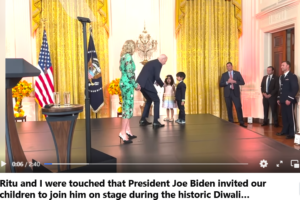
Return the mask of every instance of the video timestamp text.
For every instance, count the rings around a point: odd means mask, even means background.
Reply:
[[[25,162],[12,162],[12,166],[15,167],[28,167],[26,166],[31,167],[39,167],[40,166],[40,162],[34,162],[36,163],[28,162],[23,163]]]

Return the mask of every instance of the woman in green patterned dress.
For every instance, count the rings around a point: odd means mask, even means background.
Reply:
[[[123,46],[122,49],[120,63],[120,71],[122,72],[122,76],[120,80],[120,87],[122,95],[123,102],[122,105],[122,129],[119,135],[120,139],[122,139],[124,143],[131,143],[133,142],[129,139],[136,138],[137,136],[131,134],[130,124],[129,119],[133,116],[134,96],[134,89],[139,90],[140,90],[140,87],[138,83],[136,83],[135,78],[135,65],[132,56],[135,50],[135,44],[133,40],[127,40]]]

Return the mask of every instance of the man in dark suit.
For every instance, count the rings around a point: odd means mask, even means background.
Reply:
[[[298,80],[297,76],[291,72],[290,71],[290,67],[291,65],[289,61],[284,61],[281,65],[282,72],[284,73],[280,78],[280,89],[278,95],[277,102],[281,107],[282,122],[283,126],[282,130],[279,134],[278,132],[277,135],[286,135],[287,140],[288,139],[292,139],[295,137],[296,127],[295,113],[294,112],[295,106],[297,102],[296,100],[296,96],[298,92],[299,89]]]
[[[264,121],[262,125],[263,126],[268,125],[268,120],[269,106],[271,107],[272,115],[274,122],[274,126],[277,127],[278,127],[278,122],[277,103],[276,105],[277,100],[277,96],[279,88],[279,80],[277,76],[275,75],[274,74],[274,68],[271,66],[270,65],[267,69],[267,74],[269,75],[264,76],[261,83],[261,91],[263,95],[264,118]]]
[[[163,64],[164,65],[167,61],[167,56],[163,54],[161,55],[160,55],[158,59],[153,60],[146,63],[139,75],[137,79],[137,83],[140,85],[142,94],[146,100],[146,102],[142,116],[140,121],[140,125],[143,126],[152,124],[145,119],[149,116],[149,112],[152,102],[154,102],[154,116],[153,127],[161,127],[165,126],[162,124],[158,121],[159,117],[159,110],[160,100],[158,96],[157,92],[154,86],[154,83],[162,88],[164,84],[160,77],[160,72]]]
[[[228,115],[228,120],[233,123],[232,105],[232,101],[234,103],[238,117],[239,122],[241,126],[246,128],[247,127],[244,123],[242,110],[242,106],[240,96],[240,85],[244,85],[245,83],[239,71],[234,71],[232,68],[232,63],[228,62],[226,65],[228,71],[222,74],[222,77],[220,83],[220,87],[224,87],[224,94]]]

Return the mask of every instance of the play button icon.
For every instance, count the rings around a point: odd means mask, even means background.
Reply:
[[[7,164],[5,162],[1,161],[1,167],[5,166]]]

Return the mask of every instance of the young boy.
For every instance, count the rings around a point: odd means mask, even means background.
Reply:
[[[184,72],[178,72],[176,75],[177,81],[179,81],[178,85],[177,86],[175,94],[175,100],[177,104],[179,111],[179,118],[174,122],[181,124],[185,124],[185,107],[184,109],[185,100],[186,84],[182,81],[184,80],[186,76]]]

